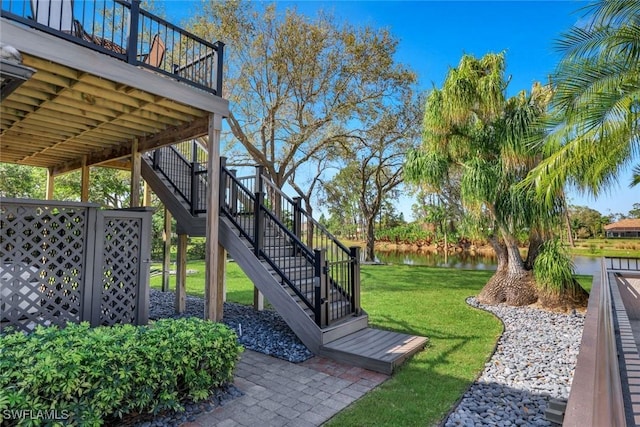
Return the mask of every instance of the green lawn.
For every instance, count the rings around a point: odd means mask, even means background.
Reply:
[[[248,305],[253,304],[253,285],[236,263],[232,262],[227,262],[227,301]],[[187,273],[186,289],[188,294],[193,296],[204,297],[205,269],[205,265],[204,261],[189,261],[187,269],[197,271],[197,273]],[[162,281],[162,275],[151,277],[150,283],[152,288],[157,289],[161,289]],[[175,291],[175,275],[170,275],[170,290]],[[161,268],[161,265],[155,264],[151,268]]]
[[[465,297],[476,295],[493,272],[395,265],[391,266],[362,266],[362,306],[368,312],[371,326],[407,333],[428,336],[429,346],[400,368],[389,380],[340,413],[329,422],[330,426],[425,426],[438,424],[481,371],[491,353],[502,330],[501,322],[488,313],[466,306]],[[252,285],[235,263],[227,263],[228,301],[251,305],[253,296]],[[188,267],[199,272],[187,278],[187,290],[189,294],[202,296],[204,287],[204,262],[191,262]],[[591,287],[591,276],[578,276],[582,286]],[[154,277],[151,284],[155,288],[160,288],[161,278]]]
[[[570,248],[571,253],[578,255],[599,257],[603,256],[614,257],[625,257],[640,258],[640,239],[624,238],[609,238],[607,239],[575,239],[575,248]]]

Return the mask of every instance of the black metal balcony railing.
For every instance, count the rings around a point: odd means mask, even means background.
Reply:
[[[2,0],[1,16],[114,57],[133,65],[149,68],[155,71],[220,96],[222,92],[222,77],[224,44],[220,42],[211,43],[170,23],[159,17],[140,8],[140,0]]]

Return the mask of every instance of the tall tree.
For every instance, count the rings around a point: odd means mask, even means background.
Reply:
[[[356,142],[345,147],[343,158],[349,161],[345,169],[353,178],[348,189],[357,195],[359,207],[362,214],[366,234],[365,261],[375,261],[375,221],[387,200],[396,200],[398,187],[404,180],[402,169],[406,152],[411,148],[415,147],[419,139],[419,130],[422,98],[414,97],[409,90],[398,92],[399,98],[395,105],[387,105],[382,111],[365,110],[361,121],[364,128],[353,137]]]
[[[568,209],[572,231],[576,238],[581,238],[598,237],[602,235],[603,231],[603,225],[608,224],[608,218],[604,217],[599,211],[585,206],[575,206],[571,205]]]
[[[322,192],[321,203],[327,208],[330,218],[328,222],[330,226],[329,229],[337,235],[358,238],[361,226],[363,222],[357,193],[352,190],[353,182],[357,180],[356,173],[357,169],[355,165],[351,167],[344,167],[334,176],[330,180],[322,182]]]
[[[43,199],[45,195],[46,170],[42,168],[38,168],[21,165],[2,163],[0,166],[0,197],[21,198],[30,198]]]
[[[89,202],[100,204],[103,208],[118,209],[128,207],[128,203],[130,194],[130,172],[128,171],[99,167],[91,167],[90,172]],[[80,201],[81,185],[80,171],[75,171],[70,173],[62,175],[56,178],[54,189],[54,197],[58,200],[71,200]]]
[[[529,181],[536,183],[539,195],[549,199],[554,197],[567,182],[596,195],[606,188],[616,184],[621,171],[632,163],[640,148],[640,5],[637,0],[601,0],[585,8],[588,17],[569,30],[557,44],[564,56],[554,75],[555,94],[552,104],[554,112],[553,119],[549,124],[550,133],[543,141],[549,154],[530,176]],[[634,170],[640,173],[640,166]]]
[[[551,225],[559,219],[557,213],[535,202],[530,192],[523,191],[516,186],[540,160],[542,154],[526,144],[531,134],[539,130],[534,124],[545,112],[551,93],[548,87],[535,84],[530,93],[520,92],[517,96],[506,99],[505,54],[488,54],[479,59],[469,55],[463,56],[457,68],[450,70],[441,89],[434,89],[427,98],[423,126],[423,140],[421,148],[409,154],[405,170],[406,177],[417,183],[427,183],[434,186],[447,181],[450,174],[460,174],[461,199],[467,208],[485,212],[492,222],[487,238],[496,252],[498,263],[497,270],[478,296],[480,301],[491,304],[503,302],[513,305],[531,304],[540,298],[543,304],[554,305],[559,303],[582,304],[586,302],[584,291],[572,280],[538,289],[532,271],[535,261],[545,241],[549,239]],[[529,248],[526,260],[520,255],[517,236],[524,230],[529,230]],[[562,277],[571,277],[571,271]]]
[[[398,41],[386,30],[378,30],[371,27],[356,28],[322,12],[312,19],[290,8],[283,14],[277,12],[275,4],[257,6],[255,2],[232,1],[206,1],[200,14],[193,19],[190,29],[207,39],[218,39],[227,42],[224,96],[231,101],[231,111],[228,121],[234,141],[238,141],[249,156],[248,160],[263,165],[274,182],[281,187],[292,178],[301,165],[324,157],[326,148],[345,142],[345,138],[351,135],[350,120],[362,111],[384,103],[386,95],[415,82],[415,74],[393,61]],[[234,164],[240,158],[235,153]]]

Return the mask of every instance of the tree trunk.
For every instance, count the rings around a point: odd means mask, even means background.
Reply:
[[[375,217],[373,218],[367,218],[366,223],[366,244],[365,257],[365,261],[370,262],[375,262],[375,255],[374,251],[375,247],[375,233],[374,229],[375,223]]]
[[[573,234],[571,226],[571,222],[568,210],[566,208],[565,211],[565,221],[567,229],[567,234],[570,246],[573,248],[575,247],[574,235]]]
[[[532,272],[527,270],[520,254],[517,242],[513,237],[505,234],[505,244],[499,244],[495,238],[490,241],[496,252],[498,259],[498,267],[495,274],[491,278],[484,287],[478,296],[478,301],[484,304],[492,305],[502,303],[514,306],[521,306],[531,304],[537,301],[537,292]]]
[[[546,240],[542,234],[539,230],[534,229],[530,232],[529,239],[529,246],[527,252],[527,257],[525,263],[525,268],[528,270],[533,270],[534,263],[542,248],[542,247]]]

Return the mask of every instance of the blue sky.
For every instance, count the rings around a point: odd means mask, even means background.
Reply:
[[[418,74],[420,87],[426,89],[441,85],[449,68],[456,66],[461,56],[466,53],[481,56],[488,52],[506,51],[507,74],[512,76],[507,94],[512,95],[524,89],[529,89],[534,81],[546,82],[553,71],[560,57],[554,48],[554,43],[562,34],[583,17],[583,12],[577,11],[587,3],[580,1],[276,1],[282,9],[295,6],[301,12],[312,16],[320,9],[333,12],[337,18],[347,20],[356,25],[366,24],[390,29],[393,35],[400,40],[396,59],[407,65]],[[635,202],[640,202],[640,188],[628,189],[631,172],[627,171],[622,175],[620,185],[595,199],[570,189],[569,201],[573,204],[590,206],[604,214],[621,212],[626,214]],[[166,1],[165,8],[170,21],[180,21],[188,16],[200,2],[197,1]],[[407,212],[412,201],[402,200],[403,211]]]

